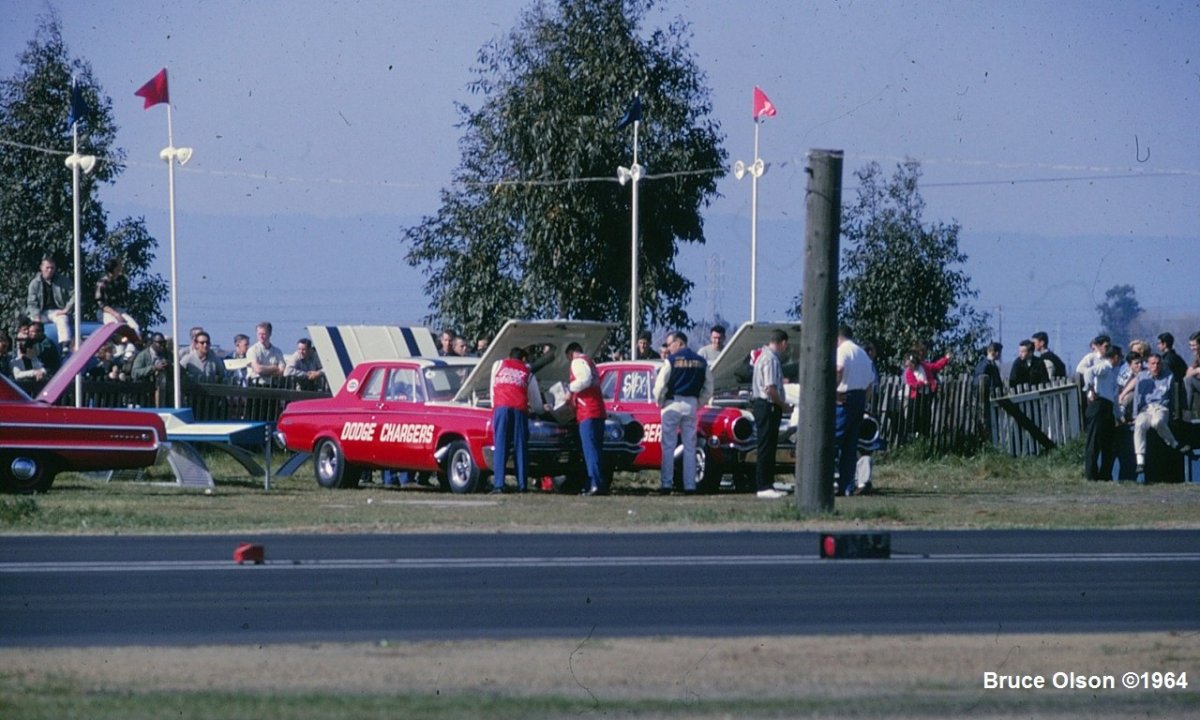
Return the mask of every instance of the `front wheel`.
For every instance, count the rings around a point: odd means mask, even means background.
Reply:
[[[478,491],[481,473],[467,444],[462,441],[453,441],[448,447],[443,467],[444,485],[455,493],[462,494],[472,493]]]
[[[57,473],[48,460],[36,454],[16,452],[0,453],[0,491],[7,493],[24,494],[43,493],[49,490]]]
[[[347,463],[343,450],[337,442],[329,438],[319,441],[314,451],[314,468],[316,480],[321,487],[332,489],[356,488],[361,475],[361,470],[355,466]]]

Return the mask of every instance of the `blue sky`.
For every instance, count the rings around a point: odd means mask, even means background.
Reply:
[[[874,160],[889,168],[908,155],[921,161],[927,221],[958,221],[982,308],[1003,317],[1005,344],[1045,328],[1065,355],[1077,355],[1098,324],[1093,308],[1112,284],[1133,283],[1143,305],[1170,314],[1200,313],[1200,291],[1193,280],[1200,256],[1200,5],[1194,2],[807,2],[764,0],[748,3],[667,0],[649,14],[647,27],[659,27],[677,15],[692,22],[692,47],[708,79],[731,159],[752,160],[751,88],[760,84],[780,111],[762,125],[760,154],[771,166],[759,187],[759,318],[779,318],[799,288],[804,220],[804,154],[813,147],[845,151],[844,198],[853,198],[853,171]],[[415,322],[427,312],[420,273],[403,263],[398,229],[432,212],[459,159],[454,102],[478,103],[465,89],[479,47],[512,28],[525,2],[448,0],[440,3],[311,1],[193,2],[76,1],[56,3],[71,55],[86,58],[112,101],[129,169],[102,197],[111,216],[144,215],[167,260],[167,178],[157,153],[166,143],[166,108],[144,109],[132,92],[164,66],[169,67],[176,143],[195,148],[194,160],[177,175],[181,327],[203,323],[223,343],[261,318],[276,321],[278,342],[289,348],[306,323]],[[708,215],[709,244],[684,249],[679,261],[695,282],[693,317],[702,318],[714,302],[723,315],[738,322],[748,316],[750,186],[727,177]],[[10,77],[45,3],[0,0],[0,75]],[[717,284],[708,283],[708,266],[721,268]]]

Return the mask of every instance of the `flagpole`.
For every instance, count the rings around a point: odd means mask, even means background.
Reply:
[[[82,273],[81,254],[80,180],[80,162],[71,163],[72,169],[73,195],[73,264],[74,272],[73,291],[74,295],[73,320],[74,337],[73,342],[73,353],[78,351],[80,343],[81,325],[80,313],[82,308],[81,293],[81,277]],[[82,407],[82,372],[75,375],[75,407]],[[78,118],[72,123],[73,143],[73,157],[79,158],[78,145]]]
[[[631,198],[631,331],[630,339],[631,347],[630,359],[636,359],[637,353],[637,340],[639,315],[638,302],[639,288],[638,243],[638,188],[640,176],[640,168],[638,164],[638,145],[640,121],[634,120],[633,164],[630,169],[632,181]]]
[[[181,381],[178,360],[175,356],[178,349],[178,311],[175,202],[175,150],[173,138],[172,106],[168,101],[167,106],[168,132],[168,152],[165,157],[168,166],[169,207],[170,259],[170,268],[172,328],[171,355],[174,402],[173,406],[177,410],[181,408]]]
[[[754,164],[751,171],[752,202],[751,225],[751,273],[750,322],[756,322],[757,282],[757,217],[758,195],[757,188],[758,178],[761,173],[755,171],[761,162],[759,158],[759,122],[755,118],[754,147]]]

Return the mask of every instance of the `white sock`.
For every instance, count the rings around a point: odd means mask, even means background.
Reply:
[[[1144,464],[1144,455],[1142,454],[1137,454],[1137,463],[1140,464]]]

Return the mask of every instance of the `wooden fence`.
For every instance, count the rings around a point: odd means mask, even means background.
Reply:
[[[908,387],[900,376],[884,376],[867,409],[881,422],[881,434],[890,448],[924,440],[932,453],[970,450],[985,441],[1014,456],[1040,453],[1078,436],[1082,428],[1079,389],[1072,381],[1062,379],[1032,388],[1026,387],[1004,394],[994,394],[986,384],[986,379],[975,381],[970,375],[942,376],[936,393],[910,397]]]

